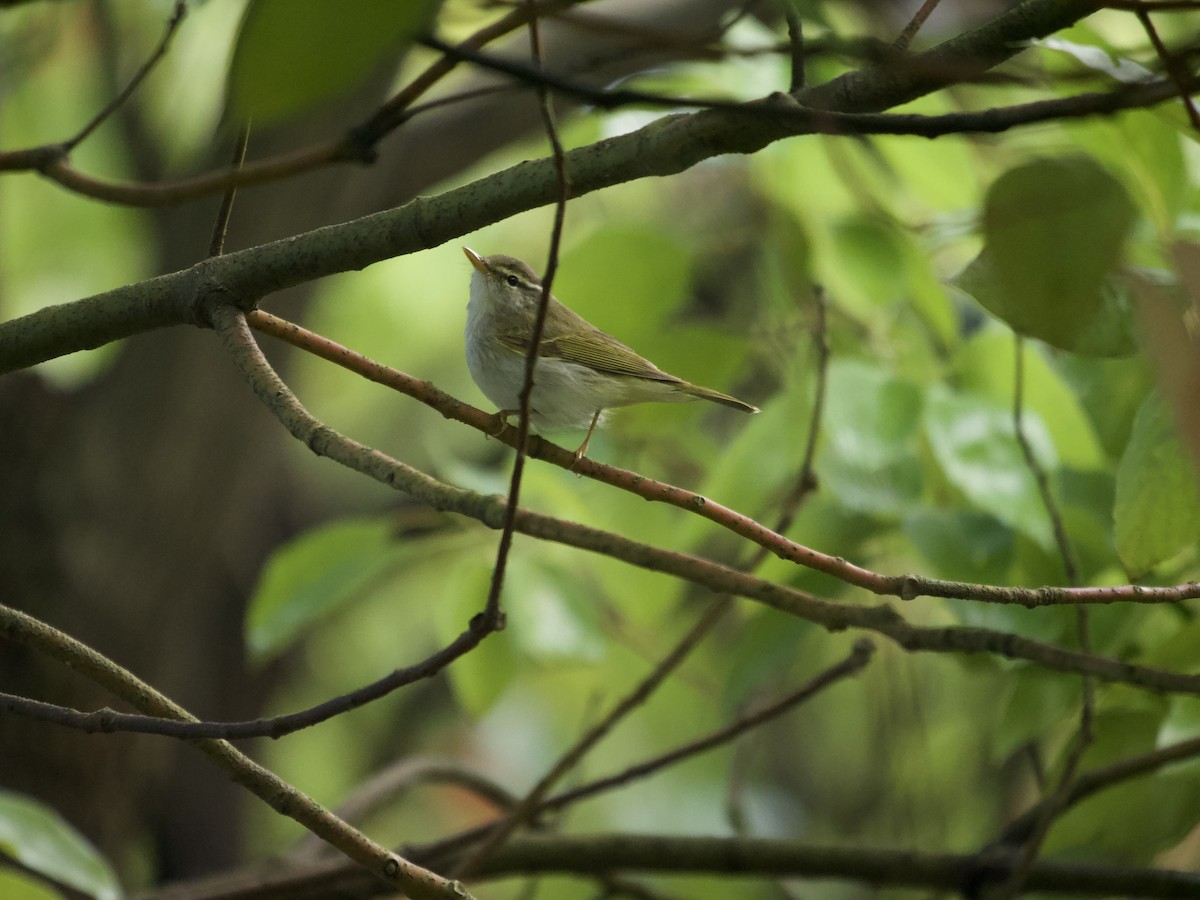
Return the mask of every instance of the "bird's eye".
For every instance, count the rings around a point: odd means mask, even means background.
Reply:
[[[515,287],[520,283],[518,277],[512,274],[509,274],[506,279],[508,285]]]

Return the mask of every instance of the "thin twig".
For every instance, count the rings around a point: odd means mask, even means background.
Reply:
[[[77,135],[65,142],[0,153],[0,172],[35,170],[73,192],[110,202],[146,207],[169,206],[238,187],[262,184],[280,180],[332,164],[370,161],[377,143],[416,114],[453,101],[441,100],[415,107],[415,102],[459,64],[457,58],[440,57],[381,107],[371,118],[351,128],[341,137],[234,168],[228,168],[170,182],[148,183],[120,183],[94,178],[77,171],[67,164],[65,155],[119,106],[165,51],[177,22],[173,23],[155,55],[143,67],[129,87]],[[460,47],[478,49],[527,23],[531,11],[523,5],[465,39]],[[536,15],[546,16],[573,5],[583,0],[544,0],[536,6]],[[177,8],[186,8],[185,0],[179,0]]]
[[[432,783],[450,785],[463,789],[501,810],[511,809],[519,799],[490,778],[454,760],[430,757],[406,757],[383,769],[360,784],[333,810],[334,814],[349,822],[360,821],[386,803],[394,802],[398,794],[418,785]],[[324,842],[312,835],[307,835],[286,855],[289,860],[311,859],[327,847]]]
[[[918,9],[895,42],[892,49],[898,52],[906,52],[912,40],[928,18],[939,4],[940,0],[924,0],[922,6]]]
[[[889,606],[833,602],[786,585],[770,582],[706,559],[649,545],[609,532],[523,509],[518,511],[515,530],[534,538],[582,549],[709,588],[715,592],[745,597],[831,630],[857,628],[882,634],[909,652],[982,653],[1028,661],[1048,670],[1093,675],[1100,679],[1165,692],[1200,694],[1200,676],[1162,670],[1147,666],[1090,655],[993,629],[959,626],[938,627],[914,625]],[[455,487],[340,434],[311,415],[276,374],[253,341],[233,344],[239,355],[234,358],[260,399],[290,433],[313,451],[438,510],[459,512],[494,528],[501,527],[506,506],[505,500]],[[492,419],[484,412],[476,410],[481,422]]]
[[[208,253],[210,258],[222,255],[237,188],[235,184],[230,184],[224,193],[214,226]],[[240,126],[236,138],[231,168],[236,171],[243,165],[247,148],[251,124],[247,122]]]
[[[1190,74],[1186,70],[1182,70],[1173,54],[1166,47],[1146,7],[1136,9],[1136,15],[1151,41],[1168,77],[1175,83],[1189,120],[1194,131],[1200,134],[1200,111],[1191,95],[1193,88],[1189,88]]]
[[[962,896],[973,871],[992,877],[1003,872],[1003,861],[981,861],[978,854],[928,853],[906,847],[834,846],[771,838],[665,836],[633,832],[576,835],[528,835],[517,838],[494,858],[479,878],[494,881],[519,875],[589,877],[613,871],[635,871],[648,876],[722,876],[723,896],[738,897],[753,890],[743,879],[789,877],[811,881],[837,880],[853,886],[848,893],[889,897],[899,889],[928,896]],[[338,861],[294,869],[259,864],[228,875],[207,878],[136,895],[136,900],[316,900],[372,896],[364,877]],[[1097,863],[1038,861],[1026,886],[1032,892],[1078,900],[1083,897],[1195,898],[1200,890],[1200,876],[1193,872]],[[408,849],[412,856],[431,865],[449,865],[462,847],[451,839]]]
[[[556,169],[559,191],[556,201],[547,268],[542,281],[542,290],[530,337],[530,345],[526,355],[523,382],[519,395],[516,454],[512,471],[505,515],[484,613],[489,620],[502,626],[501,595],[508,556],[513,538],[521,484],[527,454],[531,409],[530,402],[534,384],[536,368],[554,276],[556,272],[569,188],[565,165],[565,153],[557,132],[548,92],[544,87],[539,92],[539,107],[551,146]],[[535,4],[530,0],[525,1],[531,12],[528,22],[532,55],[536,66],[540,71],[542,56],[537,15],[532,14]]]
[[[372,117],[351,130],[350,134],[368,148],[372,147],[414,115],[416,100],[424,95],[459,64],[459,58],[443,54],[385,103]],[[539,19],[554,15],[584,1],[582,0],[521,0],[508,14],[480,29],[458,44],[462,49],[477,50],[523,26],[535,28]]]
[[[192,744],[228,773],[232,779],[269,804],[277,812],[290,817],[332,845],[371,874],[385,881],[393,889],[405,890],[411,897],[427,900],[461,900],[469,896],[460,884],[447,880],[372,841],[297,789],[222,740],[198,739]],[[190,713],[122,667],[77,640],[20,611],[0,605],[0,635],[61,662],[149,716],[195,722]],[[242,319],[241,313],[230,306],[213,311],[216,319],[233,330],[230,339],[238,340],[237,321]],[[254,341],[242,320],[240,339]]]
[[[159,43],[150,56],[139,68],[124,89],[120,92],[90,121],[73,137],[58,145],[58,150],[61,156],[67,155],[88,137],[105,121],[122,106],[165,55],[174,36],[187,11],[186,0],[177,0]]]
[[[820,435],[827,390],[830,349],[828,338],[826,298],[822,286],[816,285],[813,291],[815,315],[812,330],[812,340],[816,356],[815,384],[813,406],[810,417],[802,465],[796,480],[781,504],[781,512],[773,530],[781,535],[790,528],[805,500],[817,487],[815,472],[815,457]]]
[[[1103,8],[1126,11],[1139,12],[1179,12],[1200,11],[1200,2],[1196,0],[1103,0],[1097,5]]]
[[[875,649],[869,640],[861,639],[855,643],[850,654],[842,661],[823,671],[797,690],[755,712],[749,713],[707,735],[639,763],[613,775],[598,779],[549,797],[538,807],[537,814],[556,811],[580,800],[646,777],[666,767],[726,744],[749,731],[788,712],[840,680],[856,674],[870,662]]]
[[[1025,346],[1023,336],[1014,333],[1015,359],[1013,417],[1014,433],[1026,465],[1034,479],[1040,497],[1050,522],[1056,546],[1063,566],[1066,584],[1076,588],[1080,583],[1080,575],[1076,558],[1060,509],[1051,489],[1045,469],[1037,458],[1025,432],[1023,423],[1024,369]]]
[[[1152,773],[1175,763],[1194,760],[1200,756],[1200,737],[1194,737],[1084,773],[1075,779],[1065,805],[1070,807],[1099,792],[1134,778]],[[995,844],[1015,845],[1026,841],[1043,813],[1044,800],[1009,823]]]
[[[806,85],[805,63],[806,57],[803,25],[796,5],[795,0],[786,0],[783,4],[789,39],[790,77],[789,86],[789,93],[795,93]]]
[[[1084,675],[1082,679],[1082,695],[1079,728],[1073,740],[1061,774],[1053,791],[1038,807],[1038,812],[1020,846],[1011,870],[1000,885],[985,892],[989,900],[1011,900],[1020,894],[1052,824],[1067,808],[1074,791],[1078,767],[1093,738],[1094,706],[1094,685],[1091,677]],[[1050,519],[1068,583],[1075,587],[1079,582],[1079,573],[1069,536],[1043,467],[1034,453],[1023,428],[1025,347],[1023,337],[1018,334],[1014,336],[1015,362],[1013,419],[1015,435],[1027,465],[1034,477],[1044,506]],[[1091,653],[1088,612],[1085,607],[1075,607],[1078,639],[1082,652]]]
[[[385,696],[403,687],[438,674],[454,661],[472,650],[493,631],[481,617],[475,617],[467,629],[445,647],[418,663],[392,672],[383,678],[345,694],[300,711],[264,719],[227,722],[194,720],[180,721],[103,709],[88,713],[68,708],[0,693],[0,704],[8,711],[74,728],[89,733],[129,732],[187,738],[216,738],[231,740],[264,737],[276,739],[323,722]]]

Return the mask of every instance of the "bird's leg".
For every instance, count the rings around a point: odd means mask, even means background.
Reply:
[[[593,416],[592,420],[584,440],[575,453],[575,460],[571,467],[573,469],[585,456],[593,433],[602,410],[597,409]]]
[[[519,412],[518,410],[502,409],[493,415],[497,425],[496,431],[488,433],[490,437],[498,437],[504,430],[508,423],[508,419]]]

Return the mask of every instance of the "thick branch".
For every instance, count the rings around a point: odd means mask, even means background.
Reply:
[[[480,877],[491,879],[520,874],[592,875],[612,871],[686,875],[705,874],[749,878],[781,878],[837,879],[883,887],[904,887],[936,892],[957,892],[986,879],[1002,878],[1008,869],[1004,861],[976,855],[931,854],[890,849],[821,847],[790,840],[720,837],[669,837],[640,834],[600,834],[577,836],[524,836],[513,841],[488,862]],[[377,894],[373,885],[338,861],[280,871],[279,866],[175,886],[141,896],[141,900],[206,900],[234,896],[247,900],[314,900],[321,897],[365,898]],[[1200,874],[1179,871],[1043,861],[1033,863],[1025,886],[1032,891],[1080,896],[1132,896],[1152,898],[1193,898],[1200,892]],[[417,848],[415,858],[431,865]]]
[[[0,374],[157,327],[196,322],[191,308],[203,281],[233,297],[245,309],[270,292],[441,244],[462,234],[555,201],[559,194],[557,168],[553,158],[523,163],[435,197],[417,198],[402,207],[210,260],[187,270],[45,310],[0,326]],[[911,59],[911,65],[902,72],[884,65],[872,66],[798,93],[795,101],[760,104],[748,110],[710,110],[661,118],[637,131],[574,150],[565,157],[574,197],[641,177],[674,175],[718,154],[754,152],[781,138],[813,131],[823,111],[873,112],[903,103],[1010,58],[1029,40],[1051,34],[1094,10],[1091,0],[1039,0],[1025,3],[981,27]]]

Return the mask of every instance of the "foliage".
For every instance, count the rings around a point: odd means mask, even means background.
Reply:
[[[740,539],[730,525],[531,459],[520,484],[520,507],[563,527],[548,541],[518,528],[500,595],[508,624],[434,677],[266,746],[253,745],[254,758],[322,803],[335,806],[399,755],[443,754],[520,795],[639,684],[707,608],[714,582],[580,548],[570,524],[727,565],[858,612],[884,603],[847,574],[846,561],[873,572],[990,586],[992,601],[1016,587],[1167,587],[1200,579],[1199,452],[1174,424],[1188,413],[1147,351],[1137,285],[1148,279],[1170,294],[1177,329],[1194,328],[1200,283],[1178,260],[1198,248],[1197,133],[1174,101],[1105,117],[1064,115],[990,139],[973,134],[811,133],[709,160],[666,178],[625,178],[569,200],[553,291],[576,311],[669,371],[759,404],[758,417],[692,403],[629,408],[592,442],[589,457],[721,503],[835,562],[808,568]],[[1193,599],[1089,606],[985,601],[954,586],[891,605],[907,622],[946,636],[948,653],[916,653],[877,634],[872,664],[782,718],[617,792],[597,793],[554,820],[567,832],[776,837],[805,844],[975,854],[998,838],[1016,815],[1094,772],[1196,737],[1195,691],[1155,694],[952,639],[991,631],[999,643],[1027,640],[1189,676],[1200,672]],[[451,420],[308,355],[283,370],[286,381],[321,422],[465,493],[462,507],[432,487],[416,501],[446,512],[422,518],[376,483],[390,477],[344,479],[321,455],[328,433],[280,446],[279,462],[318,514],[310,528],[276,544],[246,601],[246,646],[274,678],[264,716],[318,704],[450,645],[484,608],[497,563],[494,515],[453,516],[510,490],[511,451]],[[315,283],[307,326],[488,410],[461,362],[461,332],[469,272],[457,246],[517,255],[543,271],[553,211],[497,192],[497,213],[479,230]],[[573,768],[566,787],[618,772],[714,731],[840,663],[860,636],[740,599],[670,677]],[[393,65],[403,85],[433,56],[416,42],[438,4],[411,4],[404,19],[379,2],[327,5],[257,0],[231,39],[226,116],[272,121],[340,102],[372,73]],[[1200,867],[1194,848],[1199,770],[1192,750],[1178,765],[1158,767],[1064,808],[1033,853],[1093,865]],[[931,117],[1046,100],[1045,83],[1069,96],[1140,83],[1161,67],[1136,16],[1110,9],[1030,46],[986,80],[918,97],[902,111]],[[44,193],[57,228],[35,222],[42,239],[0,243],[0,310],[11,320],[53,294],[55,259],[87,245],[85,229],[130,250],[125,263],[73,276],[57,301],[139,278],[148,219],[113,212],[10,173],[0,196],[0,221],[26,215]],[[748,52],[786,40],[786,24],[741,20],[720,34],[718,62],[680,62],[633,77],[629,90],[746,101],[789,84],[788,54]],[[489,818],[479,795],[421,791],[387,798],[354,823],[383,845],[428,844]],[[845,4],[801,4],[814,83],[860,68],[848,36],[885,36],[898,29]],[[559,123],[564,144],[583,153],[665,116],[644,109],[583,107]],[[60,75],[48,61],[33,61],[4,116],[5,147],[48,141],[34,112]],[[3,851],[24,866],[98,897],[114,895],[107,865],[48,867],[30,861],[42,830],[7,827]],[[298,834],[290,821],[248,800],[248,857],[287,850]],[[530,132],[514,145],[493,147],[453,181],[470,183],[547,152],[544,134]],[[728,896],[728,884],[701,869],[648,883],[692,898]],[[437,28],[470,34],[485,13],[451,2]],[[579,879],[546,881],[553,897],[594,896],[585,869]],[[512,881],[471,885],[479,897],[517,896]],[[738,896],[778,896],[766,871]],[[134,166],[116,146],[106,176]],[[195,20],[226,15],[215,2],[190,11]],[[97,68],[101,53],[91,48],[79,69]],[[189,52],[186,21],[172,53]],[[813,884],[813,896],[853,895]],[[574,433],[546,436],[574,448]]]

